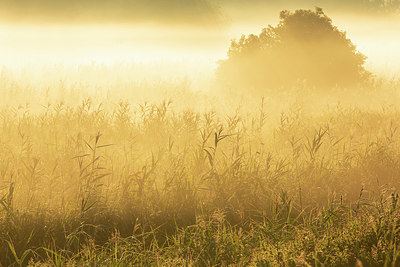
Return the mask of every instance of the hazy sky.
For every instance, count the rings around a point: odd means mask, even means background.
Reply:
[[[109,64],[124,62],[164,62],[169,61],[188,64],[211,72],[219,59],[225,58],[231,39],[239,38],[241,34],[258,33],[269,24],[275,25],[279,19],[279,11],[286,8],[290,9],[305,8],[313,9],[317,5],[325,7],[326,13],[341,30],[347,31],[349,37],[356,43],[359,50],[369,57],[368,64],[370,69],[378,69],[393,73],[400,70],[400,55],[398,31],[400,27],[400,20],[398,16],[375,8],[371,14],[371,5],[360,0],[291,1],[287,0],[266,1],[250,0],[246,1],[232,0],[209,1],[203,0],[159,0],[153,1],[133,0],[0,0],[0,43],[0,65],[15,66],[23,66],[40,63],[47,64],[89,64],[93,62]]]

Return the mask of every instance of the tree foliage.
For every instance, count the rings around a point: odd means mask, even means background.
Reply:
[[[263,29],[259,35],[242,36],[239,40],[233,40],[228,53],[228,59],[220,62],[217,72],[217,76],[219,80],[230,87],[250,87],[258,89],[275,88],[294,85],[300,81],[318,87],[352,86],[366,80],[370,75],[364,68],[366,56],[357,51],[356,46],[346,37],[346,33],[333,26],[332,21],[319,7],[314,10],[298,10],[294,12],[284,11],[280,12],[280,23],[275,27],[269,26]]]

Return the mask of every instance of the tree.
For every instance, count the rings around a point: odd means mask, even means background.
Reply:
[[[320,88],[339,86],[353,86],[368,79],[370,73],[363,68],[366,57],[356,50],[356,46],[346,37],[346,33],[332,25],[332,21],[321,9],[317,7],[315,11],[307,10],[298,10],[294,12],[284,11],[280,12],[280,23],[275,27],[269,26],[263,29],[259,35],[242,36],[239,40],[233,40],[226,60],[220,61],[217,71],[217,79],[231,88],[246,88],[251,87],[259,90],[270,89],[292,86],[299,82],[306,82],[310,85]]]

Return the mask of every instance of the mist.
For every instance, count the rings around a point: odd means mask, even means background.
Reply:
[[[29,1],[29,4],[22,1],[2,1],[1,5],[7,5],[2,11],[15,15],[15,20],[4,15],[0,28],[0,64],[12,68],[33,63],[42,65],[61,64],[71,65],[96,63],[109,65],[123,63],[153,63],[158,62],[185,65],[206,70],[215,70],[217,61],[226,58],[227,50],[232,39],[238,39],[243,34],[258,34],[262,28],[276,24],[280,10],[298,8],[313,8],[316,3],[304,1],[300,3],[287,2],[263,3],[256,1],[252,4],[245,5],[240,2],[221,2],[214,7],[205,1],[194,1],[194,4],[181,4],[177,1],[170,4],[165,9],[161,1],[156,1],[150,6],[139,1],[127,2],[131,4],[123,10],[133,14],[123,16],[134,17],[128,24],[108,16],[91,16],[84,13],[81,15],[88,21],[70,20],[57,20],[58,11],[64,12],[65,7],[70,5],[78,9],[91,10],[91,1],[81,5],[54,0],[52,5],[44,1]],[[328,6],[323,10],[333,19],[334,25],[347,32],[349,38],[356,44],[358,49],[368,57],[368,68],[381,74],[392,75],[398,72],[400,66],[397,30],[400,24],[400,17],[394,13],[383,13],[376,9],[373,15],[367,7],[361,8],[360,2],[346,5],[342,2],[335,4],[326,1],[318,3]],[[162,11],[162,15],[149,10],[156,18],[139,11],[145,19],[134,15],[133,10],[137,7],[140,11],[141,7]],[[46,19],[53,12],[55,17],[44,21],[34,19],[18,11],[25,11]],[[214,20],[198,18],[204,12],[216,19]],[[98,3],[99,11],[106,4],[106,1]],[[168,21],[168,17],[178,18],[183,21]],[[119,7],[121,3],[114,2],[115,7]],[[103,19],[99,25],[98,17]],[[192,16],[191,11],[197,14]],[[353,8],[359,6],[358,10]]]
[[[394,0],[247,0],[153,0],[0,0],[0,266],[358,266],[398,266],[400,259],[400,45],[400,1]]]
[[[0,56],[1,65],[13,69],[34,64],[44,66],[57,64],[70,65],[79,65],[104,64],[109,66],[114,64],[129,63],[175,65],[188,71],[173,71],[173,75],[190,76],[194,69],[200,70],[210,78],[217,65],[217,61],[226,58],[227,49],[232,39],[237,39],[243,34],[259,33],[261,29],[269,24],[275,25],[273,21],[260,18],[258,22],[243,24],[239,21],[229,27],[212,29],[167,27],[138,25],[134,26],[108,25],[75,26],[61,25],[54,26],[48,25],[0,25],[0,48],[2,52]],[[372,20],[365,17],[334,16],[334,23],[341,29],[346,29],[349,37],[357,46],[358,50],[367,56],[367,68],[381,75],[392,76],[398,73],[400,69],[399,37],[396,33],[400,24],[400,19],[376,19]],[[168,70],[157,71],[160,77],[167,75]],[[146,73],[141,72],[133,75],[144,78]],[[148,72],[149,77],[157,73]]]

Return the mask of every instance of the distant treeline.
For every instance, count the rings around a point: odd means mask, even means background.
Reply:
[[[4,20],[21,21],[30,21],[34,20],[45,21],[66,21],[70,22],[76,20],[80,22],[85,20],[92,21],[107,21],[138,22],[136,21],[183,22],[191,23],[198,22],[207,22],[212,24],[221,20],[226,15],[225,10],[233,6],[239,8],[244,7],[248,8],[254,5],[269,5],[279,7],[286,9],[288,5],[298,8],[298,5],[310,5],[310,9],[314,6],[337,8],[354,12],[364,12],[368,11],[377,12],[399,12],[400,0],[268,0],[249,0],[245,1],[237,0],[154,0],[150,1],[144,0],[0,0],[0,19]]]
[[[363,10],[376,11],[398,11],[400,6],[400,0],[334,0],[336,1],[328,0],[321,0],[319,1],[314,1],[317,3],[321,2],[319,3],[326,5],[335,6],[343,8],[361,8],[360,12],[361,11]]]
[[[60,21],[64,20],[70,22],[74,20],[101,21],[134,22],[147,20],[152,21],[175,21],[180,22],[184,20],[199,21],[211,20],[218,17],[217,13],[219,9],[212,1],[206,0],[154,0],[150,1],[142,0],[0,0],[0,18],[20,21],[37,20],[45,22],[55,20]]]
[[[324,5],[342,7],[350,7],[367,8],[392,9],[396,9],[400,7],[400,0],[247,0],[246,4],[252,3],[280,5],[281,4],[289,4],[296,3],[307,4]],[[220,2],[225,4],[228,3],[244,3],[240,0],[220,0]]]

